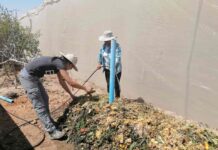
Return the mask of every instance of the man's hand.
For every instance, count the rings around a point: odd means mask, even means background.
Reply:
[[[84,87],[86,88],[85,92],[86,90],[87,94],[91,94],[96,91],[92,88],[90,87]]]
[[[70,96],[72,99],[73,101],[76,97],[72,94],[70,94]]]

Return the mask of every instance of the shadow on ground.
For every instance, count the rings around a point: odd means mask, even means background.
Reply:
[[[20,129],[12,119],[2,105],[0,103],[0,150],[22,150],[33,149],[32,145],[29,142],[23,133]],[[8,134],[11,130],[15,129],[16,128],[12,133]]]

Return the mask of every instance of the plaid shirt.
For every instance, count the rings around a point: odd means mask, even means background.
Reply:
[[[111,47],[109,46],[105,46],[103,45],[99,52],[98,56],[98,60],[99,64],[101,64],[103,67],[103,69],[107,69],[110,70],[110,61],[111,53],[110,51]],[[116,45],[115,61],[115,70],[116,74],[120,73],[122,71],[121,56],[121,49],[118,43]]]

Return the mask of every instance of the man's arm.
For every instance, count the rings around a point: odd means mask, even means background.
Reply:
[[[102,65],[103,61],[102,63],[103,58],[102,54],[102,50],[101,48],[98,54],[98,63]]]
[[[101,69],[103,61],[102,63],[102,50],[101,48],[98,54],[98,62],[97,69]]]
[[[88,89],[84,86],[81,85],[71,78],[70,77],[67,71],[65,70],[60,70],[58,74],[63,81],[64,79],[64,83],[66,81],[68,85],[69,85],[75,88],[80,89],[81,89],[87,92],[91,91],[91,87],[90,89]]]
[[[66,83],[59,73],[57,74],[59,82],[63,89],[73,98],[74,96],[70,90]]]

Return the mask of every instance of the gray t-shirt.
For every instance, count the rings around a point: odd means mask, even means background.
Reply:
[[[27,71],[30,75],[36,76],[40,78],[44,76],[44,74],[56,74],[58,73],[60,69],[64,69],[65,65],[65,61],[60,57],[53,57],[44,56],[37,58],[32,61],[33,62],[28,63],[25,67]]]

